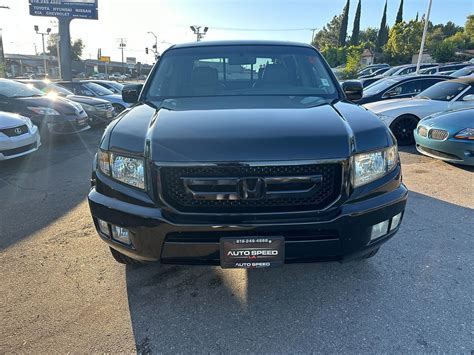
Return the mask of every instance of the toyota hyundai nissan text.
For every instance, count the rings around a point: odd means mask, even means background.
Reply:
[[[101,238],[110,246],[114,258],[123,264],[159,260],[163,263],[200,264],[219,264],[223,267],[269,267],[285,263],[366,258],[374,255],[381,245],[398,232],[407,199],[407,190],[403,183],[396,141],[386,125],[373,114],[346,99],[360,99],[363,90],[359,82],[346,82],[340,87],[327,64],[313,47],[296,42],[211,42],[176,45],[165,52],[144,85],[128,85],[123,90],[123,100],[135,104],[107,127],[95,157],[89,201],[94,223]]]

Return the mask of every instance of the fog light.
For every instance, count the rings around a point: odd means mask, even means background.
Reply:
[[[372,226],[372,228],[370,240],[372,241],[383,236],[388,233],[388,228],[389,220],[386,220],[384,221]]]
[[[112,225],[112,238],[115,240],[120,242],[124,244],[130,245],[131,243],[129,234],[129,230],[118,226]]]
[[[402,212],[398,213],[400,214],[395,215],[392,219],[392,221],[390,231],[392,231],[399,226],[401,220]]]
[[[100,232],[109,237],[110,237],[110,233],[108,225],[108,223],[100,219],[98,219],[98,224]]]

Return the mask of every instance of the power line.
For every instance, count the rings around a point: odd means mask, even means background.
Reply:
[[[269,28],[265,29],[249,28],[236,28],[224,27],[220,27],[208,26],[213,29],[225,31],[240,31],[257,32],[261,31],[270,32],[276,32],[297,31],[311,31],[314,29],[312,28],[291,28],[281,29]]]

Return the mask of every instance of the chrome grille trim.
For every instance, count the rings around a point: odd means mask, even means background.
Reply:
[[[448,138],[449,134],[449,132],[445,130],[439,129],[430,129],[429,134],[429,138],[435,140],[445,140]]]
[[[208,214],[228,216],[235,215],[254,215],[298,213],[310,213],[326,211],[337,203],[347,191],[346,181],[349,165],[349,159],[326,159],[328,160],[307,161],[309,160],[293,161],[247,162],[243,163],[235,162],[220,162],[216,163],[202,162],[181,163],[177,162],[155,162],[155,175],[158,183],[156,192],[157,198],[171,210],[177,213],[187,215],[203,215]],[[174,200],[170,198],[167,177],[163,175],[167,168],[210,168],[235,169],[252,167],[254,172],[259,168],[270,169],[297,169],[288,171],[294,172],[298,171],[299,166],[304,169],[304,165],[318,165],[321,164],[334,164],[334,174],[332,179],[325,179],[332,184],[331,193],[312,205],[306,201],[302,200],[295,202],[290,200],[289,207],[278,205],[278,192],[270,198],[271,194],[266,198],[257,200],[257,206],[262,208],[257,208],[253,204],[248,209],[246,205],[235,208],[228,208],[227,202],[236,203],[232,198],[237,197],[235,192],[230,196],[224,196],[223,202],[217,201],[225,206],[211,206],[211,210],[192,205],[192,208],[183,208]],[[199,181],[206,183],[211,180],[202,180],[210,176],[201,176],[194,174],[179,179],[183,186],[178,188],[182,189],[180,197],[183,197],[184,181],[191,182],[196,182],[196,175]],[[288,176],[276,176],[279,170],[272,170],[273,175],[259,174],[253,176],[265,177],[270,184],[280,181],[288,180]],[[222,173],[220,176],[210,178],[222,179],[235,183],[237,177]],[[306,174],[293,174],[292,178],[304,178],[308,183],[308,175],[315,175],[306,170]],[[294,192],[294,194],[312,192],[313,186]],[[268,209],[266,203],[272,199],[274,209]],[[242,202],[249,203],[249,200],[236,200]],[[288,198],[294,191],[288,191]],[[210,198],[215,200],[216,193]],[[200,196],[205,201],[207,196]],[[175,175],[174,182],[178,179]],[[186,191],[190,194],[194,191]],[[251,176],[245,174],[246,178]],[[315,180],[319,182],[319,177]],[[195,202],[200,200],[192,200]],[[319,166],[317,168],[324,168]]]

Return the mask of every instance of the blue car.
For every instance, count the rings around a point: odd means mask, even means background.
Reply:
[[[115,94],[111,91],[102,86],[92,82],[82,81],[60,81],[55,84],[58,84],[73,92],[75,95],[79,95],[98,98],[108,101],[111,103],[117,113],[121,112],[130,106],[128,103],[124,102],[121,95]]]
[[[417,150],[421,153],[425,155],[452,163],[474,166],[474,108],[464,109],[464,110],[445,112],[429,116],[421,120],[414,132]]]

